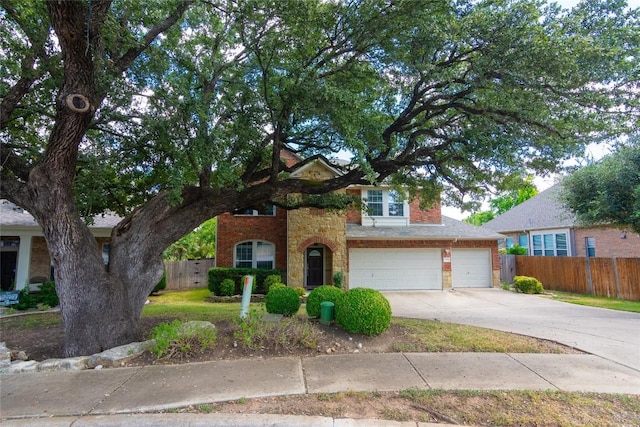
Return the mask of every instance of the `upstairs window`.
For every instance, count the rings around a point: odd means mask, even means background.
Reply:
[[[382,190],[367,190],[367,212],[369,216],[383,216],[383,194]]]
[[[235,247],[235,257],[234,266],[237,268],[247,268],[270,269],[274,269],[275,251],[275,245],[264,241],[250,241],[237,244]]]
[[[374,217],[405,217],[405,202],[401,194],[393,190],[367,190],[365,200],[367,209],[366,212],[367,216]]]
[[[234,215],[255,216],[275,216],[275,206],[271,203],[265,203],[260,205],[247,208],[242,210],[234,211]]]

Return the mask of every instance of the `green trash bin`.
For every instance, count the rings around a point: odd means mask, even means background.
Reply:
[[[334,317],[334,303],[329,301],[324,301],[320,303],[321,308],[320,319],[320,323],[324,325],[329,325],[333,321]]]

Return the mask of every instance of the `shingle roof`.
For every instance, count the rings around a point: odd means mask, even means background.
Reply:
[[[484,224],[482,228],[493,231],[503,233],[545,229],[574,227],[576,224],[576,219],[574,215],[563,207],[558,200],[558,195],[562,188],[560,184],[556,184],[532,198],[514,207],[503,214]]]
[[[0,225],[3,226],[40,227],[31,214],[7,200],[0,200]],[[105,214],[94,216],[94,223],[89,227],[94,228],[112,228],[120,222],[122,218],[114,214]]]
[[[348,223],[347,226],[347,239],[378,239],[401,240],[419,239],[434,240],[497,240],[505,237],[503,235],[444,216],[442,216],[442,224],[433,224],[402,226],[377,227]]]

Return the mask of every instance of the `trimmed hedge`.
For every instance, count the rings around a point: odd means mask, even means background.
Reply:
[[[379,335],[389,328],[391,321],[391,308],[387,299],[377,290],[366,288],[354,288],[343,294],[338,300],[335,306],[335,318],[336,322],[340,327],[348,332],[366,335]]]
[[[301,304],[300,297],[294,289],[289,287],[284,286],[282,287],[272,287],[269,292],[265,297],[265,305],[268,313],[279,314],[286,316],[290,316],[297,313]]]
[[[254,280],[253,293],[265,293],[264,282],[267,276],[272,275],[282,275],[279,269],[264,269],[242,268],[229,268],[215,267],[208,270],[208,289],[215,295],[220,296],[221,291],[220,286],[223,280],[228,279],[232,279],[235,284],[234,294],[241,295],[243,290],[243,285],[242,278],[247,275],[254,276]]]
[[[325,301],[333,302],[335,304],[340,297],[344,294],[343,290],[337,287],[329,285],[322,285],[312,290],[307,297],[306,304],[306,311],[309,317],[316,317],[320,316],[321,308],[320,304]]]
[[[539,294],[545,291],[540,281],[533,277],[523,276],[514,276],[514,288],[519,292],[527,294]]]

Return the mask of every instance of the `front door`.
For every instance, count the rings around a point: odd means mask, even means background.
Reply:
[[[1,290],[11,290],[15,284],[16,274],[17,252],[0,252],[0,280]]]
[[[319,247],[311,247],[307,249],[307,257],[306,255],[307,262],[306,289],[311,290],[324,284],[324,257],[323,248]]]

